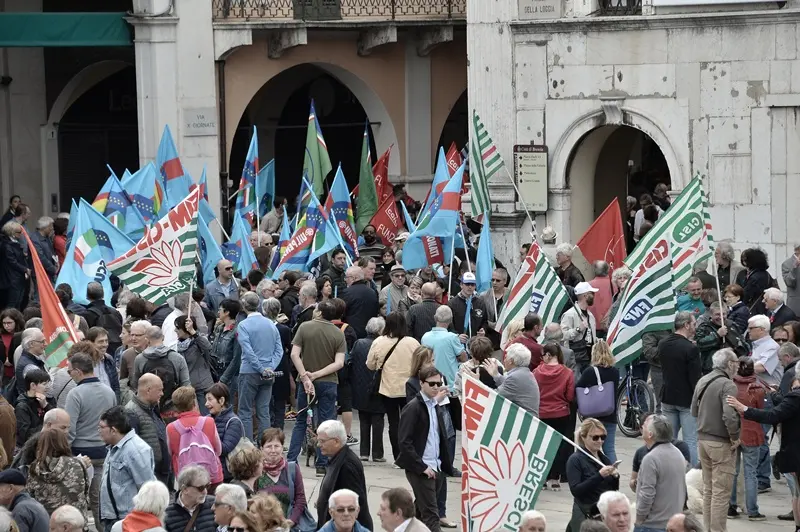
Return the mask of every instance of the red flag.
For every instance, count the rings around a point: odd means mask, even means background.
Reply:
[[[446,160],[450,176],[451,178],[462,164],[462,160],[460,152],[457,149],[455,142],[453,142],[450,147],[446,155]]]
[[[68,318],[52,285],[49,280],[44,268],[27,232],[24,230],[34,268],[43,322],[43,333],[48,344],[45,349],[45,363],[47,367],[62,367],[66,365],[67,359],[67,353],[72,344],[78,341],[73,324]]]
[[[616,197],[588,229],[576,245],[589,263],[599,259],[608,262],[612,269],[620,266],[627,255],[621,213],[618,201]]]
[[[378,160],[373,167],[372,171],[375,178],[377,194],[378,196],[379,204],[382,204],[386,198],[393,195],[393,188],[388,179],[388,165],[391,152],[393,145],[391,145]]]
[[[403,226],[401,218],[397,210],[393,195],[389,195],[381,204],[370,222],[376,229],[377,235],[381,240],[385,246],[391,246],[394,242],[395,237]]]

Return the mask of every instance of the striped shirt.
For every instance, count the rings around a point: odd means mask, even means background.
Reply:
[[[435,314],[440,305],[433,299],[424,299],[422,302],[411,306],[408,311],[407,317],[407,321],[409,332],[417,341],[421,342],[422,336],[436,326]]]

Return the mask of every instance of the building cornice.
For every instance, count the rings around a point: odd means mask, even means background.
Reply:
[[[385,27],[410,28],[451,26],[455,28],[466,28],[466,21],[462,19],[389,20],[347,20],[325,21],[277,21],[266,19],[239,20],[235,19],[228,20],[220,19],[213,22],[213,28],[218,29],[246,29],[285,30],[305,28],[309,29],[332,30],[362,30],[375,27]]]
[[[520,35],[558,33],[580,31],[614,31],[660,29],[735,26],[766,24],[788,24],[800,22],[800,9],[788,9],[728,12],[722,13],[688,13],[661,15],[605,16],[595,16],[535,21],[513,21],[508,24],[513,34]]]

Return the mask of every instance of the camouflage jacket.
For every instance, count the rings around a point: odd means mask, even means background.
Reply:
[[[87,469],[79,458],[66,456],[56,458],[49,458],[45,464],[34,463],[30,465],[27,488],[31,496],[42,504],[50,515],[59,507],[66,504],[72,505],[78,509],[88,518],[88,497],[90,480]]]

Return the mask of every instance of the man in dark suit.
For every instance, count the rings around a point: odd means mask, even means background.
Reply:
[[[421,392],[405,406],[401,413],[398,434],[400,453],[395,463],[406,472],[406,477],[414,492],[416,512],[419,517],[432,532],[440,532],[441,526],[437,503],[437,494],[444,483],[447,476],[453,476],[452,460],[447,447],[447,435],[443,419],[443,415],[439,401],[447,396],[447,389],[443,384],[443,378],[439,371],[432,366],[425,366],[419,375]]]
[[[321,423],[317,429],[317,441],[322,454],[329,458],[326,473],[320,485],[317,506],[318,518],[317,529],[322,528],[325,523],[331,519],[329,508],[329,498],[335,492],[342,489],[348,489],[358,494],[359,510],[357,521],[369,530],[373,530],[373,523],[368,506],[366,482],[362,463],[356,454],[346,445],[347,439],[347,433],[343,424],[337,420],[329,420]]]
[[[360,338],[366,338],[366,325],[369,319],[378,315],[379,304],[377,291],[373,290],[365,279],[363,268],[354,265],[348,268],[345,273],[345,280],[348,286],[339,296],[346,304],[346,312],[344,321],[354,329]]]
[[[793,310],[784,304],[784,296],[781,290],[777,288],[768,288],[764,291],[763,300],[766,310],[766,315],[769,317],[772,330],[790,321],[796,320],[797,317]]]

